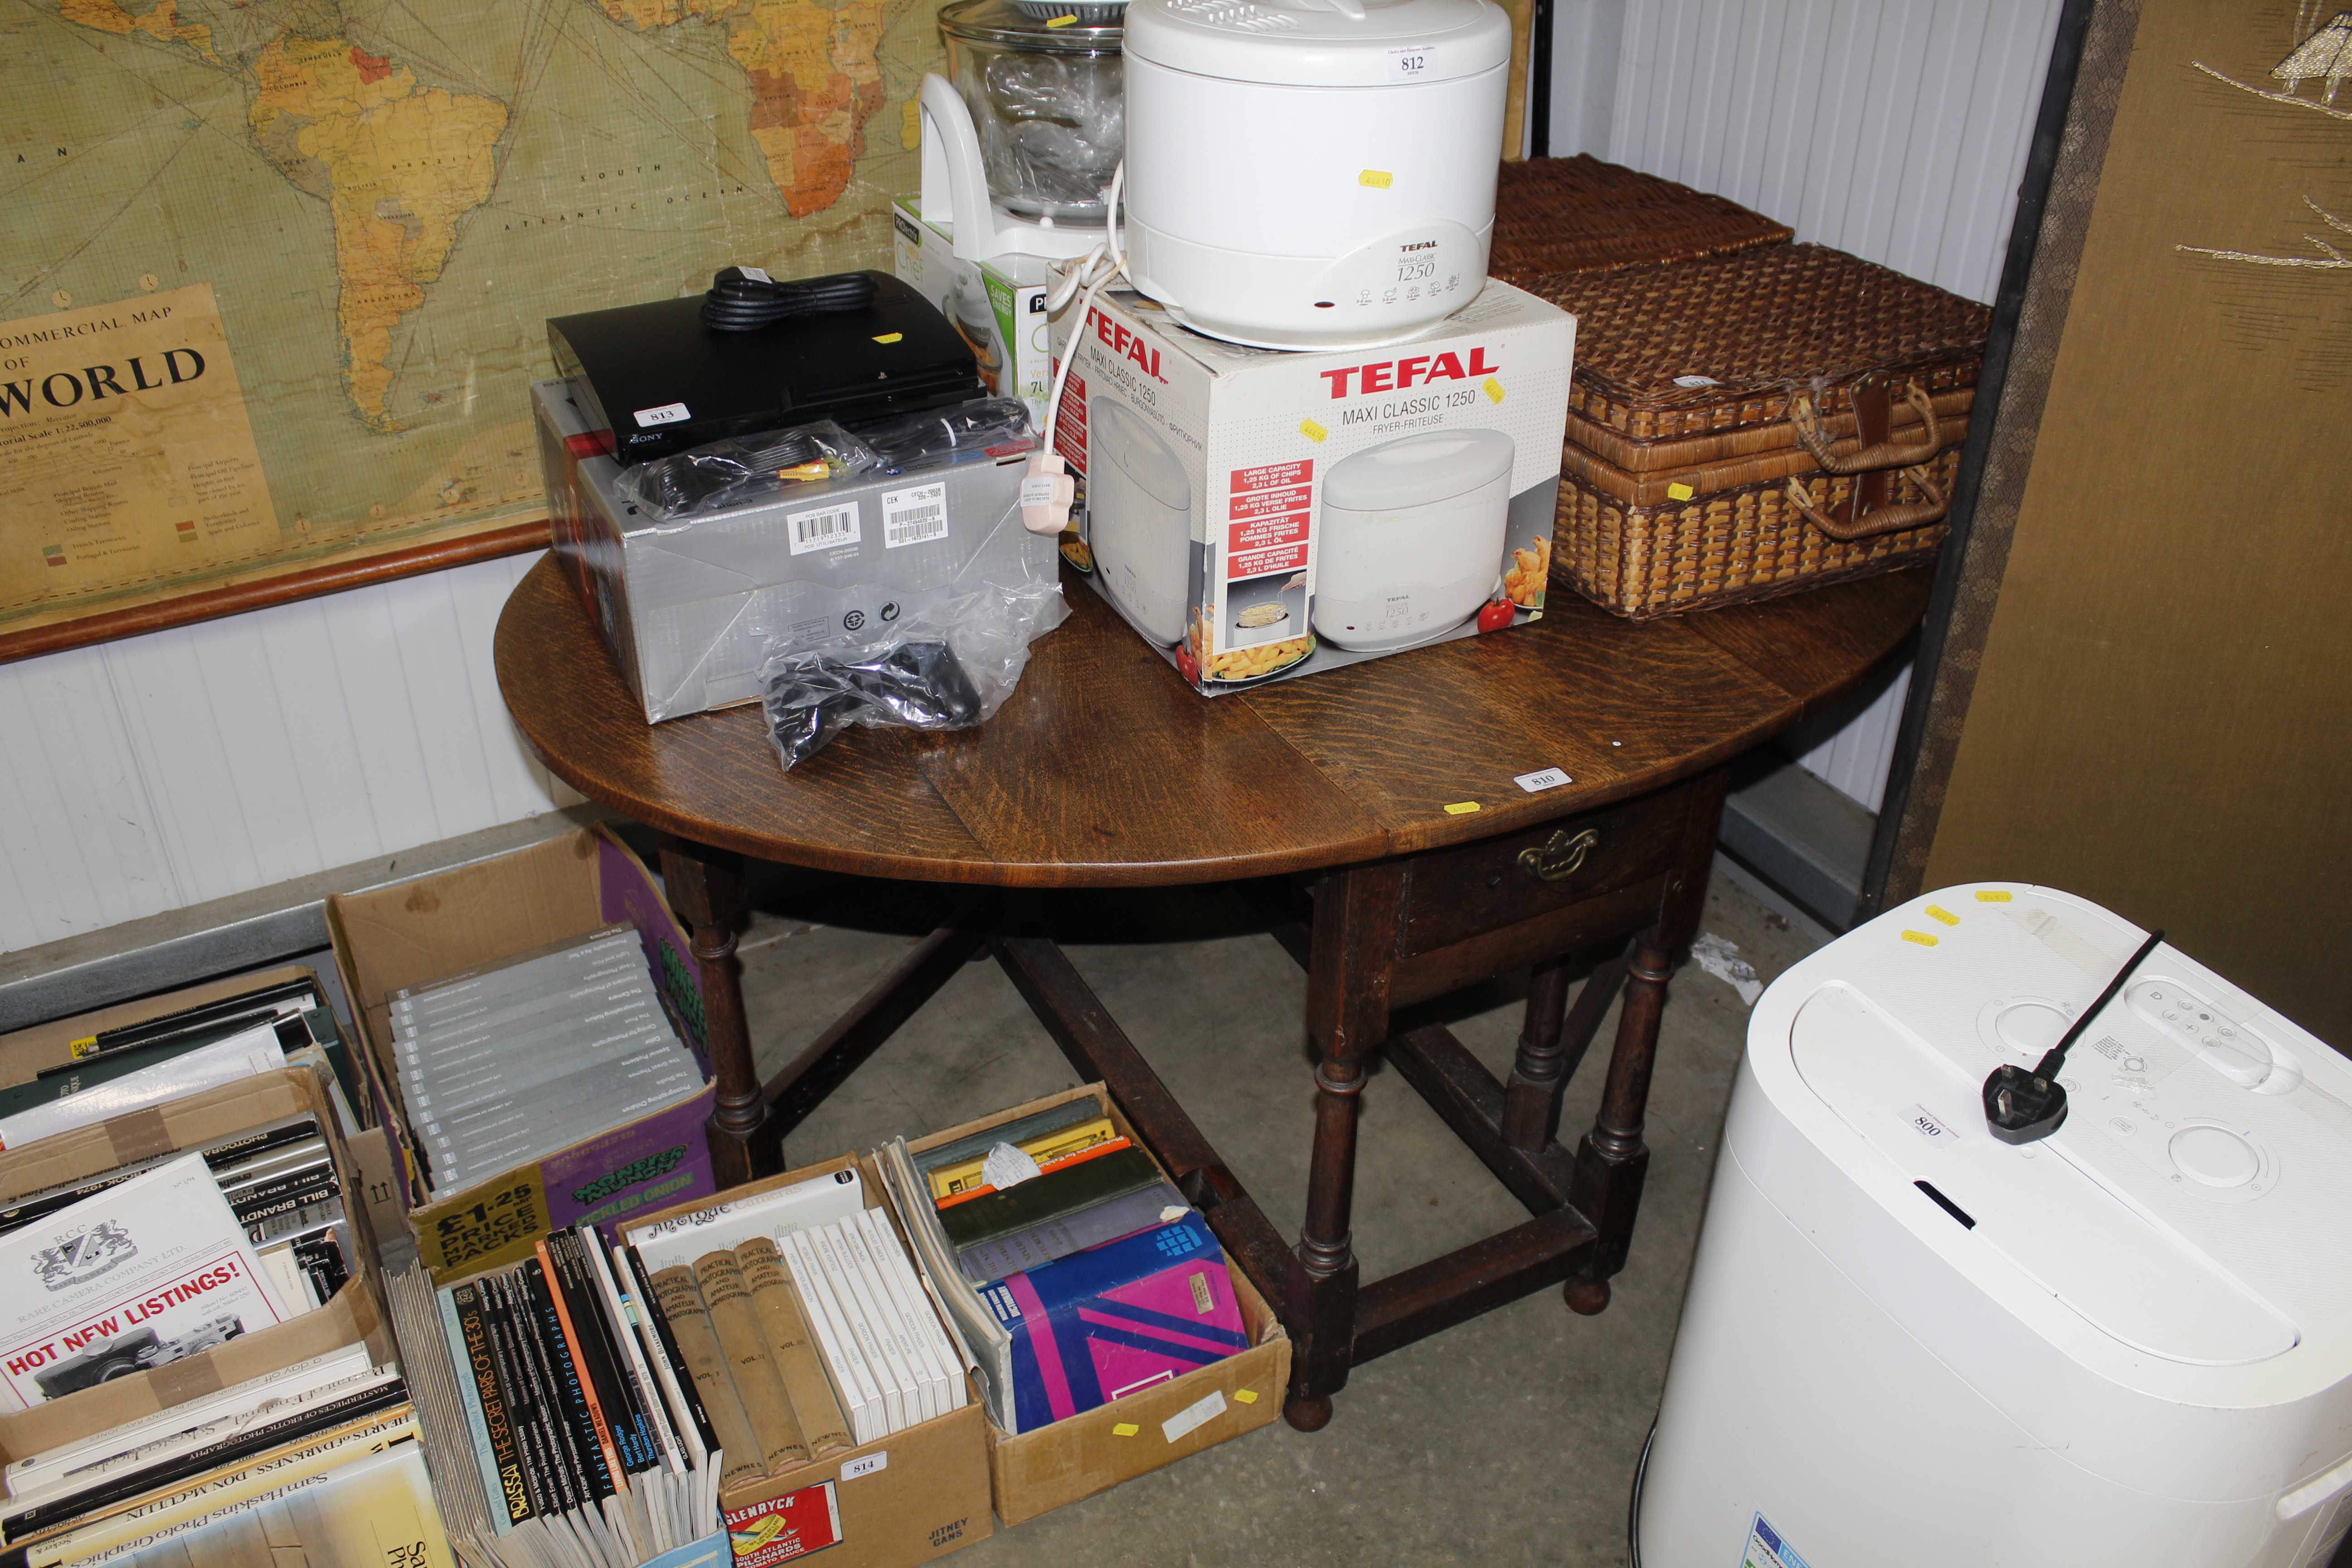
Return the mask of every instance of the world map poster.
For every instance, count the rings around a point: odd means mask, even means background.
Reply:
[[[0,634],[351,557],[479,533],[544,514],[526,389],[551,374],[544,321],[554,315],[697,292],[726,264],[758,265],[782,278],[889,263],[888,201],[918,180],[914,94],[942,55],[929,0],[0,0]]]

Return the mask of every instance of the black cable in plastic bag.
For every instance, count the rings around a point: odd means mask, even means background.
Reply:
[[[764,674],[768,683],[764,702],[772,737],[787,768],[822,748],[861,714],[873,715],[862,721],[928,730],[956,730],[978,722],[983,715],[983,700],[949,644],[941,637],[902,640],[880,652],[862,657],[825,651],[784,656],[773,661]]]
[[[720,268],[706,296],[701,320],[706,327],[718,331],[751,331],[790,318],[860,310],[870,304],[877,289],[874,278],[863,273],[848,273],[781,281],[747,276],[740,267]]]

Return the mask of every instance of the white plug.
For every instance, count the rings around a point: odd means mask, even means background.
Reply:
[[[1066,472],[1065,459],[1058,454],[1042,448],[1032,455],[1020,489],[1020,503],[1024,529],[1040,535],[1058,534],[1066,529],[1076,493],[1075,479]]]

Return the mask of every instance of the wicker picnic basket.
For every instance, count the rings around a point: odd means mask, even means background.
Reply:
[[[1500,167],[1488,267],[1492,275],[1515,282],[1549,273],[1601,270],[1640,263],[1681,259],[1786,242],[1793,237],[1790,228],[1724,198],[1582,154],[1571,157],[1507,161]]]
[[[1679,262],[1537,279],[1523,285],[1578,317],[1575,365],[1551,565],[1552,574],[1610,610],[1637,620],[1777,595],[1921,562],[1939,547],[1990,316],[1985,307],[1824,246],[1783,245]]]

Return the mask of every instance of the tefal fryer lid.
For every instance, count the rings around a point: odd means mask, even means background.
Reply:
[[[1119,401],[1107,395],[1091,399],[1087,410],[1089,453],[1117,465],[1132,481],[1164,506],[1190,512],[1191,486],[1180,462],[1158,435]]]
[[[1486,485],[1508,473],[1516,456],[1511,437],[1493,429],[1470,428],[1419,433],[1358,452],[1332,466],[1325,479],[1323,496],[1325,507],[1358,511],[1396,511],[1442,502]]]
[[[1131,0],[1126,16],[1125,49],[1130,58],[1210,78],[1295,86],[1391,87],[1473,76],[1507,63],[1512,42],[1507,14],[1487,0]]]

